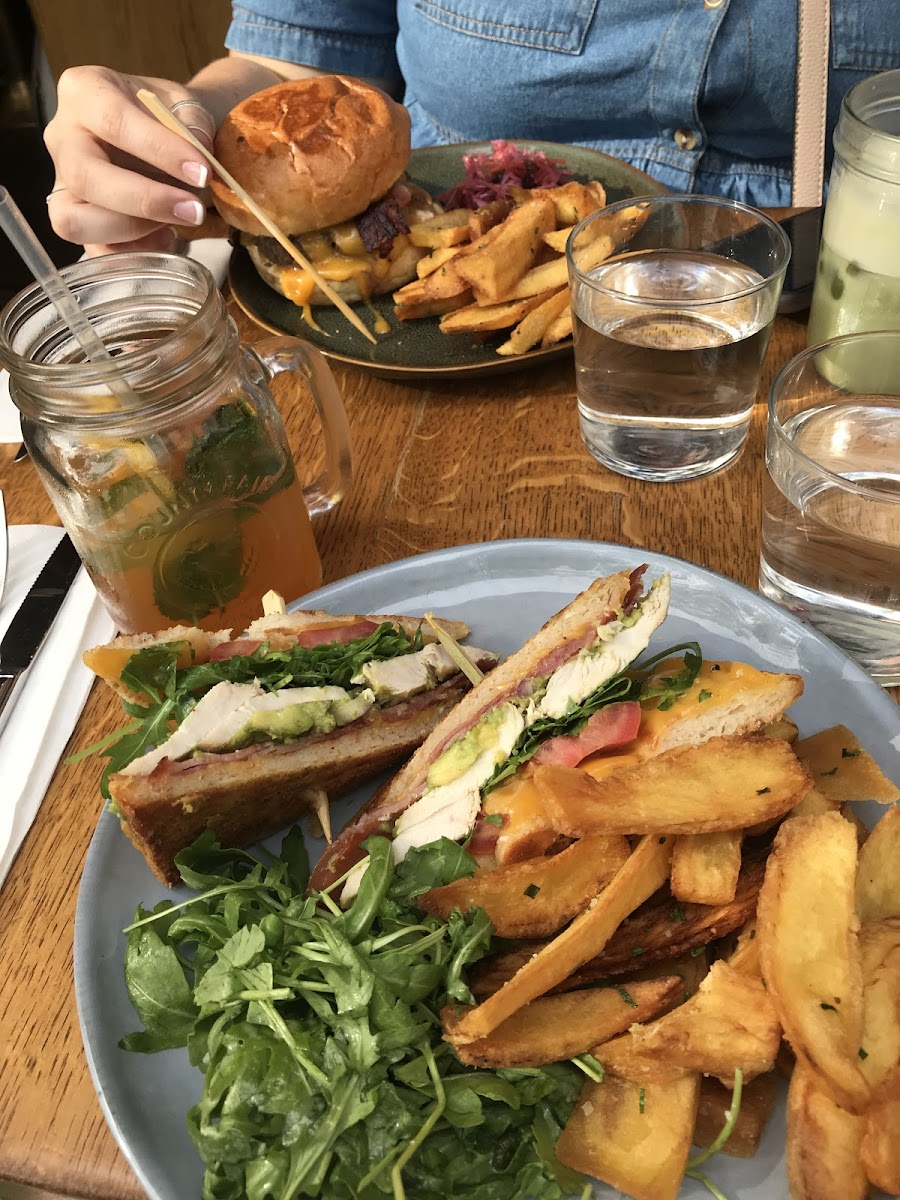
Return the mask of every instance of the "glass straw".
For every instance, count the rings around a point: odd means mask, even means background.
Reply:
[[[115,361],[99,337],[29,224],[7,189],[0,184],[0,226],[68,327],[89,361],[106,367],[106,384],[119,401],[130,406],[140,403],[128,383],[114,365]]]

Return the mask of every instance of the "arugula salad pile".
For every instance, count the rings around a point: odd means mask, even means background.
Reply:
[[[205,1073],[202,1100],[188,1113],[189,1132],[206,1165],[203,1200],[287,1200],[308,1195],[330,1200],[375,1200],[384,1196],[420,1200],[552,1200],[593,1193],[588,1180],[558,1163],[553,1146],[572,1109],[589,1063],[564,1063],[542,1068],[485,1071],[464,1067],[441,1037],[440,1009],[446,1004],[472,1002],[461,972],[488,951],[492,928],[483,910],[453,914],[447,923],[425,915],[414,904],[422,892],[475,872],[475,861],[459,845],[445,839],[413,851],[395,868],[386,837],[367,841],[370,864],[353,905],[343,912],[327,893],[305,894],[309,869],[301,835],[296,829],[285,837],[280,858],[267,864],[242,851],[220,849],[209,834],[177,858],[183,881],[201,894],[177,906],[165,900],[150,914],[140,907],[129,931],[125,976],[132,1003],[146,1028],[123,1039],[123,1049],[145,1052],[187,1046],[191,1062]]]

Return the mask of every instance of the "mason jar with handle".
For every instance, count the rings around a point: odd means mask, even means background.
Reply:
[[[809,322],[809,345],[815,345],[835,337],[862,331],[900,328],[900,69],[870,77],[855,85],[845,96],[834,138],[835,154],[824,218],[823,231]]]
[[[123,633],[152,632],[179,625],[240,631],[262,612],[262,595],[272,588],[290,601],[319,586],[323,573],[309,517],[334,509],[351,484],[351,439],[340,393],[325,361],[315,348],[295,338],[277,337],[244,348],[211,274],[194,260],[159,254],[118,254],[82,261],[62,273],[113,359],[115,365],[90,363],[39,287],[24,290],[0,312],[0,361],[10,370],[13,398],[22,414],[23,439],[54,505],[111,615]],[[320,476],[303,486],[268,381],[287,370],[298,370],[307,380],[325,434],[325,462]]]

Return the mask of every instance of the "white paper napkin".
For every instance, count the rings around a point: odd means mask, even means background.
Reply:
[[[94,677],[81,661],[83,650],[110,640],[114,633],[114,624],[101,604],[90,579],[82,567],[30,669],[0,737],[0,886],[4,879],[38,811],[53,774],[84,705]],[[39,572],[62,536],[61,529],[43,526],[10,526],[7,580],[0,606],[0,638],[6,629]]]
[[[220,288],[225,281],[231,252],[231,247],[227,239],[223,238],[198,239],[188,245],[187,256],[197,260],[209,269]],[[9,377],[7,371],[0,371],[0,444],[21,443],[21,434],[19,413],[12,401],[9,392]]]

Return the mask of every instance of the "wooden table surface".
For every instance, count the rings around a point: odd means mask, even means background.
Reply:
[[[689,483],[649,484],[623,478],[602,469],[585,450],[577,428],[572,360],[475,381],[399,385],[344,368],[335,372],[345,397],[355,448],[355,485],[339,510],[316,526],[326,582],[409,555],[464,543],[520,537],[558,537],[610,541],[684,557],[754,587],[757,580],[765,423],[764,398],[775,371],[805,344],[804,320],[779,317],[771,342],[747,446],[737,461],[717,474]],[[106,1127],[89,1077],[79,1031],[73,987],[72,940],[76,896],[86,851],[101,809],[96,759],[58,768],[39,815],[0,894],[0,1195],[7,1180],[67,1196],[130,1200],[144,1194]],[[1,447],[0,479],[10,522],[59,523],[29,462],[12,464],[13,447]],[[275,384],[297,462],[307,462],[318,446],[315,418],[301,383],[284,375]],[[70,752],[97,739],[120,724],[119,707],[99,685],[92,693],[71,742]],[[245,341],[260,335],[238,315]]]

